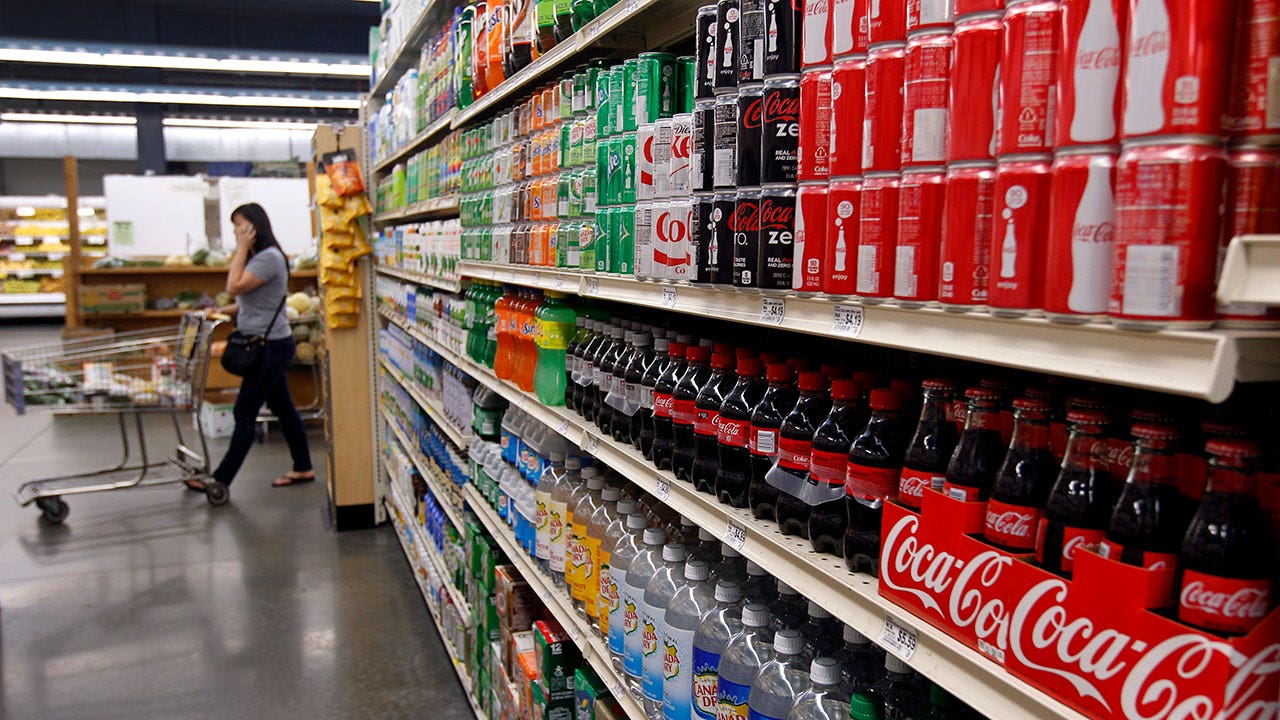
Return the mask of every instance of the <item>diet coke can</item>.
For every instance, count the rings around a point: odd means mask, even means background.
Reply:
[[[1280,148],[1247,146],[1235,148],[1230,151],[1227,213],[1219,258],[1224,258],[1227,244],[1236,236],[1244,234],[1280,234],[1280,157]],[[1241,303],[1219,303],[1217,309],[1219,326],[1257,328],[1261,326],[1274,327],[1280,320],[1280,308]]]
[[[955,22],[954,0],[906,0],[906,29],[909,34],[917,31],[936,28],[950,28]]]
[[[715,70],[712,90],[717,94],[734,91],[738,85],[739,62],[738,50],[740,13],[738,0],[717,0],[716,29],[714,47],[715,61]]]
[[[652,160],[654,185],[653,194],[655,200],[671,196],[669,170],[671,162],[671,148],[674,131],[672,118],[661,118],[654,123],[653,150],[653,156]]]
[[[689,225],[692,208],[689,197],[655,203],[654,242],[654,252],[655,274],[660,264],[665,270],[662,277],[680,282],[688,282],[691,270]]]
[[[714,196],[714,202],[711,217],[713,231],[710,236],[706,253],[707,271],[711,284],[720,288],[733,288],[734,267],[734,236],[730,223],[735,211],[735,194],[718,192]]]
[[[800,130],[800,79],[796,76],[769,77],[764,86],[761,140],[762,157],[761,170],[761,180],[764,184],[793,183],[797,180],[798,145]]]
[[[692,196],[692,211],[689,224],[692,265],[690,272],[690,282],[694,284],[710,284],[712,280],[712,268],[707,256],[715,240],[714,205],[714,195],[710,193],[697,193]]]
[[[830,157],[830,177],[859,175],[862,171],[863,128],[865,101],[866,58],[855,57],[837,60],[832,71],[829,157]]]
[[[740,187],[759,186],[761,175],[763,106],[764,89],[762,85],[744,85],[739,88],[736,109],[736,136],[735,145],[738,151],[733,185]]]
[[[759,265],[760,247],[760,214],[761,192],[760,188],[741,188],[735,193],[733,214],[730,216],[728,224],[733,239],[732,258],[732,284],[737,289],[755,289],[758,285],[757,269]]]
[[[717,58],[716,53],[717,5],[708,5],[698,8],[695,24],[696,57],[695,64],[695,99],[700,100],[710,99],[714,97]]]
[[[655,161],[654,155],[655,129],[654,124],[645,124],[637,126],[636,137],[637,153],[636,168],[636,196],[639,201],[650,200],[655,197],[655,181],[654,177]]]
[[[804,72],[800,80],[800,122],[797,153],[797,177],[800,182],[828,179],[830,172],[830,157],[832,110],[832,69],[815,69]]]
[[[901,162],[904,167],[938,164],[944,161],[953,38],[949,29],[931,30],[912,35],[906,44],[903,97]]]
[[[695,105],[693,116],[692,141],[690,156],[689,185],[692,191],[710,191],[714,186],[714,145],[716,129],[716,104],[714,100],[699,100]]]
[[[672,117],[672,133],[669,153],[668,178],[667,186],[670,196],[683,196],[690,193],[690,178],[693,117],[692,113],[678,113]]]
[[[941,167],[920,167],[903,170],[899,192],[898,229],[895,264],[894,297],[902,307],[918,307],[937,299],[937,274],[943,212],[945,170]]]
[[[1001,14],[995,13],[962,18],[956,25],[953,37],[953,54],[948,112],[947,157],[949,162],[977,160],[994,162],[996,145],[996,132],[999,109],[999,83],[1004,31]]]
[[[866,64],[865,113],[863,121],[862,168],[863,172],[884,172],[900,170],[903,99],[902,90],[904,78],[905,44],[875,45],[869,52]]]
[[[1085,322],[1105,314],[1111,291],[1115,214],[1114,193],[1116,149],[1105,146],[1084,146],[1058,151],[1051,169],[1051,192],[1043,309],[1050,320],[1071,323]]]
[[[1265,142],[1270,145],[1280,144],[1280,85],[1275,78],[1277,59],[1280,55],[1280,3],[1276,0],[1241,0],[1239,4],[1231,71],[1229,121],[1233,139],[1238,141]]]
[[[1010,6],[1004,17],[1004,33],[999,85],[1000,95],[998,130],[996,155],[1039,153],[1051,152],[1053,140],[1053,106],[1058,70],[1057,66],[1061,43],[1060,38],[1059,7],[1057,0],[1037,0]]]
[[[738,85],[763,83],[764,66],[765,6],[768,0],[740,0],[741,18],[738,28]]]
[[[1004,317],[1022,316],[1040,310],[1042,306],[1046,239],[1048,234],[1051,158],[1044,155],[1017,156],[1001,157],[997,164],[994,191],[994,218],[991,238],[994,272],[989,287],[988,304],[991,314]]]
[[[901,43],[906,41],[906,0],[896,0],[884,1],[868,0],[867,5],[868,40],[869,46],[881,43]]]
[[[831,58],[833,62],[843,56],[857,52],[866,53],[865,32],[862,36],[863,40],[861,50],[855,49],[855,36],[858,32],[857,12],[859,3],[865,7],[866,0],[831,0]]]
[[[860,195],[859,232],[856,265],[856,293],[865,303],[879,303],[893,296],[894,270],[898,229],[897,224],[901,176],[896,172],[867,173],[863,180]]]
[[[787,184],[767,186],[763,189],[759,206],[759,249],[758,286],[763,294],[787,294],[791,289],[793,277],[794,242],[797,202],[797,192],[795,186]]]
[[[712,165],[712,183],[714,188],[731,188],[735,186],[735,180],[737,161],[737,94],[722,94],[716,96],[714,110],[714,131],[711,139]]]
[[[981,13],[987,13],[1003,11],[1005,7],[1005,0],[954,0],[954,13],[958,23],[961,18]]]
[[[831,0],[804,0],[804,14],[801,44],[801,65],[806,70],[812,67],[829,66],[832,62],[832,33]]]
[[[1125,143],[1116,166],[1116,213],[1115,258],[1108,315],[1116,326],[1148,329],[1165,327],[1202,328],[1210,326],[1215,313],[1214,290],[1228,162],[1225,150],[1214,139],[1197,137],[1175,137]]]
[[[831,180],[828,190],[827,205],[828,209],[826,231],[828,242],[823,258],[825,269],[822,291],[825,295],[835,298],[848,297],[856,292],[856,272],[854,268],[860,228],[861,179],[856,178],[840,178]]]
[[[1122,57],[1121,33],[1127,22],[1127,0],[1062,0],[1060,14],[1063,60],[1058,78],[1054,125],[1055,145],[1060,148],[1072,145],[1113,144],[1118,142],[1120,72]]]
[[[633,274],[639,280],[647,280],[654,279],[658,271],[665,272],[665,267],[655,269],[654,262],[654,240],[655,204],[651,201],[641,201],[636,204],[635,216]]]
[[[793,253],[793,272],[791,289],[801,296],[811,296],[823,291],[823,262],[826,252],[828,201],[829,190],[827,182],[800,183],[796,196],[796,214]]]
[[[765,25],[764,76],[798,74],[801,69],[801,36],[802,0],[765,0]]]
[[[1130,17],[1123,70],[1124,84],[1121,138],[1126,139],[1148,136],[1181,134],[1222,135],[1226,133],[1227,86],[1237,3],[1218,0],[1136,0]]]
[[[961,312],[984,308],[987,302],[990,270],[995,164],[982,161],[968,161],[947,166],[940,252],[939,283],[938,292],[943,308],[948,311]]]

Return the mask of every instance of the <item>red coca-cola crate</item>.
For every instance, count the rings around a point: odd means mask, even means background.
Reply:
[[[1280,710],[1280,609],[1272,610],[1248,635],[1229,639],[1197,630],[1144,607],[1154,585],[1162,581],[1158,574],[1103,558],[1093,552],[1080,552],[1076,560],[1073,580],[1066,580],[1025,562],[1018,562],[1004,574],[1011,597],[1008,613],[1008,648],[1005,666],[1010,673],[1091,717],[1101,720],[1171,720],[1175,718],[1216,718],[1235,720],[1274,718]]]

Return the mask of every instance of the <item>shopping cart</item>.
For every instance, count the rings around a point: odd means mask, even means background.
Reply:
[[[46,522],[61,524],[70,512],[62,496],[201,480],[205,483],[208,502],[216,506],[228,502],[227,486],[212,480],[207,446],[200,417],[213,332],[224,318],[191,312],[184,314],[176,330],[151,329],[19,349],[2,353],[5,399],[20,414],[39,412],[67,415],[116,415],[124,454],[118,464],[104,469],[27,481],[18,487],[14,497],[22,507],[35,502]],[[145,417],[165,413],[172,419],[177,445],[171,457],[154,461],[147,450]],[[179,419],[193,414],[199,442],[198,450],[187,446]],[[138,462],[131,462],[133,451],[129,436],[130,417],[136,430]]]

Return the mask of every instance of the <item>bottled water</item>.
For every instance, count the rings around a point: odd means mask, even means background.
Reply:
[[[649,527],[644,530],[642,547],[626,571],[625,588],[622,601],[624,608],[624,669],[629,689],[636,695],[641,695],[643,674],[643,631],[640,618],[644,605],[644,593],[661,560],[660,553],[665,537],[661,529]]]
[[[615,538],[612,533],[602,549],[609,554],[608,584],[600,589],[609,604],[608,641],[612,664],[619,674],[624,674],[623,660],[625,653],[626,619],[626,575],[630,566],[643,547],[643,534],[648,520],[644,515],[635,511],[635,501],[626,499],[619,502],[619,513],[626,512],[621,530]]]
[[[810,687],[798,696],[785,720],[844,720],[850,716],[850,704],[844,699],[851,696],[840,691],[841,671],[839,663],[832,657],[822,657],[812,660],[810,667]]]
[[[740,586],[730,581],[721,579],[716,584],[714,594],[715,605],[703,617],[694,636],[693,675],[693,720],[716,720],[718,704],[718,683],[720,659],[728,641],[742,629],[741,616],[741,595]]]
[[[730,639],[720,658],[718,685],[718,720],[748,720],[748,703],[751,689],[763,665],[772,659],[773,651],[768,635],[769,609],[761,604],[750,604],[742,610],[742,629]]]
[[[662,643],[663,658],[663,692],[662,717],[666,720],[692,720],[692,702],[695,635],[704,616],[715,607],[714,590],[709,582],[710,568],[706,560],[694,558],[687,561],[684,568],[685,585],[678,589],[667,608],[665,619],[665,630]]]
[[[763,665],[750,691],[748,704],[751,720],[785,720],[800,693],[808,689],[810,678],[801,656],[804,648],[804,639],[798,630],[789,629],[776,632],[773,647],[775,657]]]
[[[678,589],[684,585],[684,566],[687,556],[685,546],[677,542],[669,542],[663,547],[661,557],[662,564],[656,568],[643,594],[643,610],[641,615],[643,683],[643,705],[650,720],[657,720],[663,716],[664,667],[665,649],[661,640],[666,634],[665,619],[667,608]]]

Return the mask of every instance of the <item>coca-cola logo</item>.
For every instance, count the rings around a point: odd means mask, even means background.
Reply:
[[[798,97],[788,97],[784,91],[773,91],[766,94],[765,99],[764,116],[772,122],[779,121],[795,121],[798,117],[800,110],[800,101]]]
[[[656,407],[668,409],[672,408],[674,405],[674,398],[671,396],[659,396],[655,395],[654,399],[654,403]]]
[[[738,109],[739,121],[741,126],[748,129],[756,129],[760,128],[762,119],[762,97],[756,96],[752,96],[747,101],[745,108],[740,101]]]
[[[725,424],[719,414],[715,414],[715,415],[711,417],[711,423],[717,430],[717,434],[721,429],[725,428]]]
[[[1229,593],[1209,590],[1202,581],[1195,581],[1186,584],[1182,590],[1180,598],[1181,605],[1185,608],[1193,608],[1203,612],[1227,618],[1239,618],[1260,619],[1267,614],[1269,597],[1267,592],[1258,588],[1244,587]]]
[[[1130,57],[1141,57],[1164,53],[1168,53],[1169,43],[1169,30],[1156,30],[1155,31],[1134,39],[1130,47]]]
[[[759,210],[759,225],[762,230],[779,229],[788,229],[792,227],[795,216],[795,209],[793,205],[777,203],[766,200],[761,203]]]
[[[687,134],[677,134],[673,139],[671,146],[671,154],[673,158],[689,158],[691,149],[692,136]]]
[[[760,228],[760,205],[754,201],[736,202],[733,213],[729,219],[729,227],[732,232],[758,232]]]
[[[1114,224],[1109,222],[1095,224],[1089,223],[1078,223],[1073,225],[1072,236],[1074,241],[1104,244],[1112,244],[1114,240]]]
[[[1062,556],[1064,560],[1070,561],[1074,559],[1076,552],[1088,542],[1088,537],[1082,534],[1078,534],[1069,538],[1064,544],[1062,550]]]
[[[680,242],[686,239],[688,234],[687,223],[675,214],[665,212],[660,215],[655,225],[655,233],[660,240],[671,243]]]
[[[1237,652],[1227,644],[1198,634],[1184,634],[1169,638],[1147,651],[1128,674],[1121,689],[1120,704],[1124,717],[1145,720],[1180,720],[1184,718],[1230,718],[1234,720],[1266,720],[1280,716],[1280,701],[1275,698],[1275,676],[1280,673],[1280,644],[1273,644],[1249,658]],[[1205,690],[1207,684],[1195,682],[1207,669],[1214,667],[1217,654],[1237,668],[1225,685],[1208,684],[1209,689],[1220,687],[1223,693],[1221,708],[1216,708],[1216,699],[1202,694],[1180,695],[1179,691]]]
[[[717,416],[716,421],[719,433],[727,437],[735,437],[740,436],[743,432],[744,427],[746,427],[745,423],[737,421],[723,419],[722,417]]]
[[[824,16],[828,14],[828,3],[824,0],[811,0],[807,4],[805,10],[805,14],[809,16]]]
[[[922,498],[925,487],[931,487],[931,482],[925,476],[903,475],[900,480],[899,487],[899,495],[909,497]]]
[[[1076,67],[1083,70],[1098,69],[1118,69],[1121,63],[1121,53],[1118,45],[1106,47],[1091,51],[1082,51],[1077,54]]]
[[[1026,514],[1013,511],[1006,511],[999,513],[988,510],[986,518],[986,526],[997,533],[1008,536],[1022,538],[1030,538],[1033,530],[1032,520],[1036,518],[1036,514]]]

